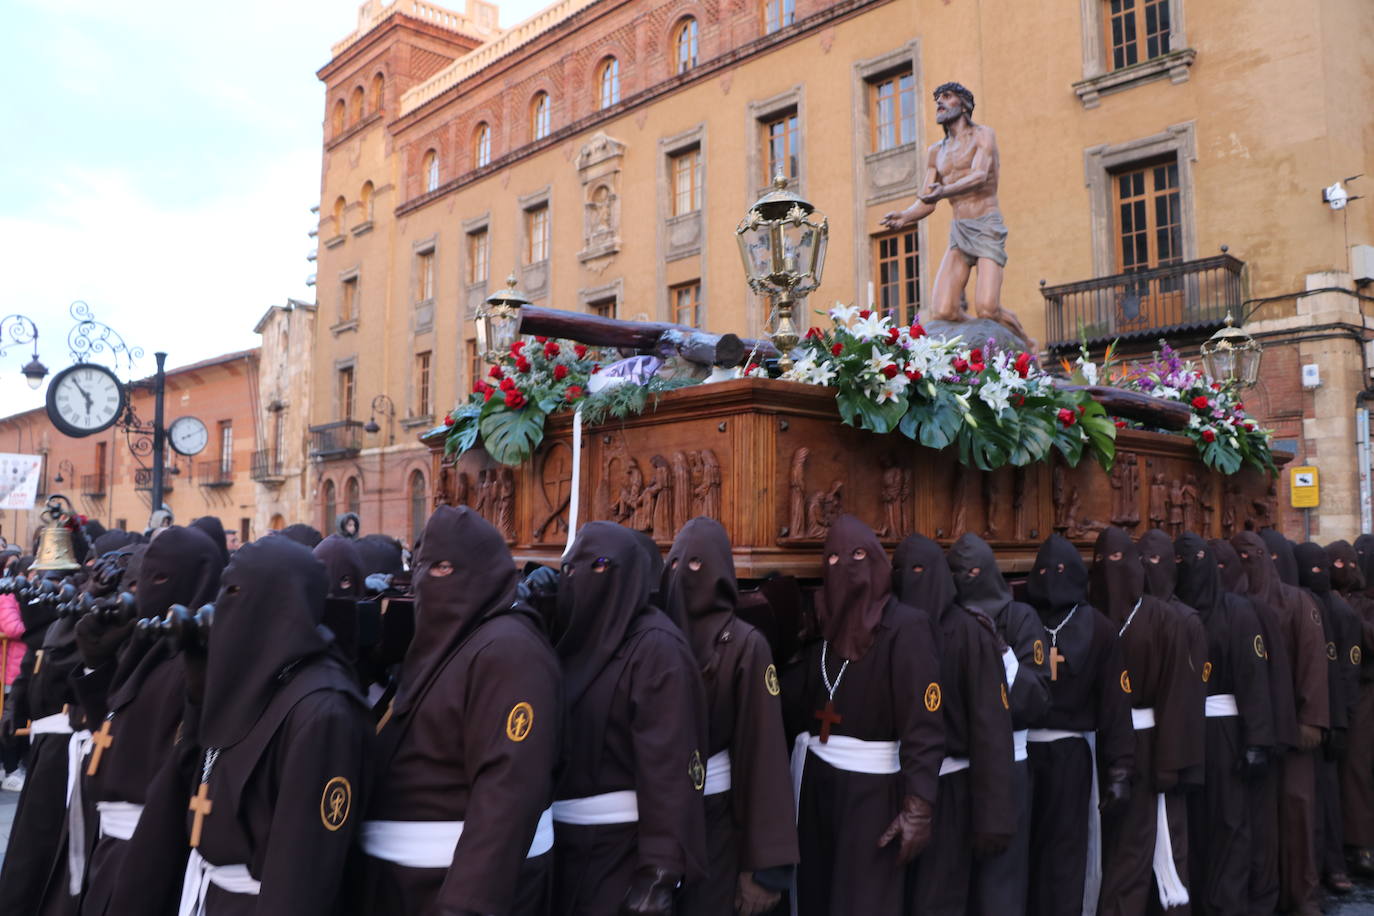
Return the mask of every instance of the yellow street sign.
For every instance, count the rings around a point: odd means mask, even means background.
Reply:
[[[1315,508],[1319,506],[1319,476],[1317,466],[1298,466],[1290,469],[1290,485],[1291,505],[1296,508]]]

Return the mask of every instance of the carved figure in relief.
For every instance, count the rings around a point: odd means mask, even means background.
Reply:
[[[843,510],[842,498],[843,480],[834,480],[829,491],[819,490],[809,496],[807,502],[807,526],[806,537],[820,539],[825,538],[832,523]]]
[[[1055,464],[1052,475],[1052,499],[1054,510],[1054,529],[1062,535],[1067,536],[1070,523],[1068,512],[1067,485],[1066,470],[1063,465]]]
[[[804,537],[806,533],[806,509],[805,472],[809,451],[808,447],[799,447],[793,454],[789,475],[789,521],[788,534],[792,537]]]
[[[1277,478],[1271,477],[1263,496],[1257,497],[1252,500],[1253,514],[1246,527],[1258,530],[1268,527],[1272,527],[1276,524],[1278,499],[1277,490]]]
[[[494,488],[493,469],[485,468],[479,472],[478,479],[476,512],[488,521],[492,521],[494,514]]]
[[[1167,521],[1167,488],[1163,473],[1156,473],[1153,477],[1150,487],[1149,504],[1149,519],[1151,527],[1163,529]]]
[[[1201,530],[1205,533],[1211,533],[1215,511],[1212,487],[1208,486],[1199,486],[1197,500],[1201,516]]]
[[[643,510],[641,498],[644,488],[644,479],[636,459],[630,458],[627,463],[625,480],[616,501],[611,508],[616,521],[635,530],[648,531],[651,526],[651,511]]]
[[[1183,484],[1176,479],[1170,482],[1167,497],[1168,517],[1166,530],[1175,538],[1179,537],[1184,529],[1184,499]]]
[[[1228,479],[1225,484],[1225,488],[1223,494],[1221,524],[1223,536],[1229,537],[1236,533],[1236,519],[1237,503],[1240,497],[1240,490],[1238,485],[1235,481]]]
[[[673,487],[670,468],[667,460],[662,455],[656,455],[651,459],[652,475],[648,484],[641,495],[641,503],[651,509],[649,528],[639,530],[651,530],[655,540],[671,540],[673,533],[673,522],[672,507]]]
[[[1181,489],[1183,512],[1183,530],[1204,533],[1198,524],[1200,520],[1200,494],[1196,476],[1190,473],[1186,477]]]
[[[1026,538],[1025,513],[1025,505],[1027,493],[1028,477],[1028,469],[1022,466],[1013,469],[1013,491],[1012,495],[1014,536],[1018,539]]]
[[[1000,481],[996,472],[982,472],[982,494],[985,513],[985,528],[983,538],[989,540],[1000,538],[1000,531],[996,519],[996,511],[1000,501]]]
[[[717,458],[712,450],[708,449],[699,452],[702,474],[701,482],[696,489],[697,502],[699,503],[699,514],[720,521],[721,513],[721,498],[720,491],[722,482],[720,465]]]
[[[902,518],[904,505],[908,497],[902,468],[894,464],[883,469],[882,478],[881,497],[884,509],[884,527],[877,533],[884,538],[901,538],[906,531]]]
[[[470,502],[470,478],[466,472],[456,472],[456,480],[453,491],[455,495],[455,505],[468,505]]]
[[[1113,489],[1113,497],[1112,524],[1124,527],[1133,527],[1140,522],[1137,497],[1138,481],[1138,470],[1134,456],[1127,453],[1119,455],[1111,473],[1110,482]]]
[[[967,530],[967,504],[970,498],[970,470],[961,464],[955,466],[954,499],[953,497],[950,537],[956,539],[963,535]]]
[[[543,539],[547,530],[552,526],[552,533],[566,532],[568,528],[567,512],[570,503],[572,470],[567,447],[553,446],[542,457],[541,476],[546,513],[534,530],[535,541]]]
[[[515,500],[515,486],[512,468],[502,466],[498,472],[494,472],[493,486],[496,498],[496,518],[495,526],[509,542],[515,540],[514,504]]]
[[[672,487],[673,491],[672,508],[672,523],[669,527],[675,532],[694,516],[692,494],[692,472],[691,465],[695,457],[695,453],[686,453],[679,451],[672,457]]]

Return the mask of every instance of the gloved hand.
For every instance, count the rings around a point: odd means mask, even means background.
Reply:
[[[680,882],[680,877],[657,867],[642,867],[635,872],[620,909],[621,916],[671,916],[673,909],[673,901],[674,893]]]
[[[82,616],[75,626],[75,638],[79,652],[86,667],[96,668],[113,659],[132,631],[135,625],[134,621],[119,623],[102,621],[97,614],[92,613]]]
[[[983,833],[974,833],[971,840],[972,851],[975,857],[982,858],[987,858],[999,855],[1007,850],[1012,838],[1010,835]]]
[[[1131,790],[1131,773],[1129,769],[1117,767],[1107,769],[1107,782],[1100,799],[1099,808],[1104,813],[1119,810],[1129,801]]]
[[[1243,778],[1251,780],[1258,780],[1262,778],[1267,770],[1269,761],[1267,749],[1259,747],[1247,747],[1237,762],[1237,770]]]
[[[1322,741],[1322,730],[1316,726],[1304,725],[1300,725],[1299,730],[1299,748],[1303,750],[1312,750],[1318,747]]]
[[[743,916],[757,916],[770,910],[780,902],[782,894],[764,887],[757,882],[752,872],[741,872],[738,876],[736,903],[736,911]]]
[[[909,864],[922,852],[930,840],[932,831],[933,809],[931,804],[918,796],[906,796],[903,800],[902,809],[877,841],[880,848],[888,846],[894,839],[901,838],[898,853],[900,865]]]

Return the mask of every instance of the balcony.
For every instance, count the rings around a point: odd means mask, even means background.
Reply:
[[[152,491],[153,474],[151,468],[135,468],[135,489],[139,491]],[[163,493],[171,492],[175,478],[169,469],[165,469],[163,476]]]
[[[349,419],[310,427],[310,457],[315,460],[325,461],[356,456],[362,448],[363,422]]]
[[[215,488],[225,488],[231,486],[234,482],[233,462],[220,459],[197,462],[196,473],[196,482],[200,487]]]
[[[105,474],[92,474],[82,475],[80,479],[80,491],[83,496],[95,499],[103,499],[107,493],[107,482]]]
[[[1150,340],[1171,335],[1195,335],[1219,328],[1228,313],[1238,317],[1243,299],[1241,276],[1245,263],[1227,253],[1212,257],[1040,289],[1045,302],[1046,347],[1051,351],[1075,350],[1081,339],[1092,345],[1140,339]]]
[[[280,454],[265,449],[252,452],[250,477],[253,481],[269,485],[281,485],[285,480],[285,474]]]

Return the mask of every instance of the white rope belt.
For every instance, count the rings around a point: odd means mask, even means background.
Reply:
[[[1131,714],[1133,729],[1137,731],[1151,729],[1155,727],[1155,713],[1153,708],[1131,708]]]
[[[362,849],[369,856],[407,867],[432,869],[447,868],[452,864],[458,842],[464,831],[464,821],[366,821],[361,825],[359,837]],[[533,840],[525,858],[533,858],[544,854],[552,849],[554,840],[552,809],[545,809],[540,816]]]
[[[130,840],[137,827],[144,806],[128,802],[103,801],[95,803],[99,816],[99,835],[125,841]]]
[[[881,775],[901,772],[898,741],[869,741],[846,736],[830,735],[828,742],[823,743],[809,732],[803,732],[796,737],[791,758],[791,767],[794,795],[794,812],[799,810],[800,791],[807,757],[812,753],[831,766],[851,772]]]
[[[1028,760],[1028,730],[1026,729],[1012,731],[1014,750],[1014,762],[1020,762]]]
[[[728,749],[711,756],[706,763],[706,771],[703,794],[707,796],[721,794],[731,789],[731,760]]]
[[[581,826],[591,826],[632,823],[639,820],[637,796],[633,790],[623,790],[588,797],[554,801],[552,808],[552,818],[557,823]]]
[[[939,772],[940,777],[950,774],[966,770],[970,767],[970,760],[966,758],[945,757],[942,761]]]
[[[43,717],[32,722],[29,727],[31,738],[44,734],[52,734],[71,735],[73,730],[70,725],[69,715],[65,712]]]
[[[1236,697],[1232,693],[1206,696],[1205,707],[1205,717],[1231,717],[1238,716],[1239,712]]]
[[[1014,651],[1009,647],[1003,651],[1002,656],[1008,692],[1012,691],[1019,671],[1020,664]],[[1018,762],[1028,760],[1026,729],[1013,731],[1014,751],[1014,760]]]
[[[68,744],[67,797],[68,842],[67,846],[69,895],[80,896],[85,875],[86,853],[84,815],[85,811],[82,799],[82,761],[92,745],[92,732],[85,729],[71,734]],[[72,838],[82,838],[78,842]]]
[[[1089,733],[1054,729],[1032,728],[1026,730],[1027,741],[1031,743],[1047,743],[1072,738],[1077,738],[1087,740]]]
[[[211,865],[202,857],[197,849],[191,849],[187,864],[178,916],[204,916],[206,896],[210,883],[229,893],[258,896],[262,887],[260,882],[252,878],[247,866],[242,864],[221,866]]]
[[[1157,818],[1156,839],[1153,857],[1153,870],[1159,890],[1159,897],[1163,908],[1168,908],[1186,905],[1190,902],[1188,890],[1177,869],[1174,859],[1164,794],[1160,792],[1157,796]]]

